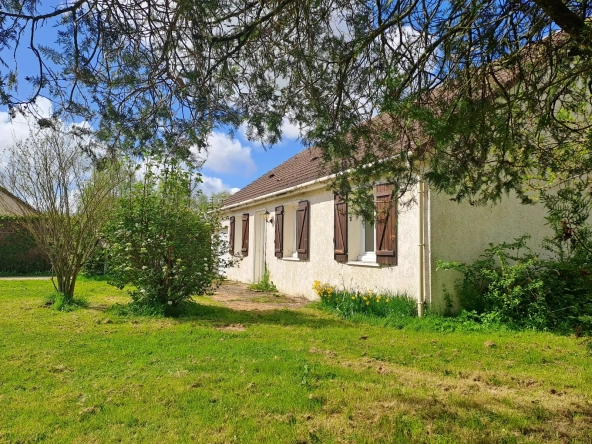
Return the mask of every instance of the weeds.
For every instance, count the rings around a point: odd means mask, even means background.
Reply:
[[[277,288],[271,280],[269,271],[266,266],[263,276],[259,282],[251,284],[247,287],[251,290],[266,292],[278,292]]]

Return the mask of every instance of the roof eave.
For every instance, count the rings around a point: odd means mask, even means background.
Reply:
[[[268,199],[283,195],[297,192],[305,190],[317,189],[326,186],[325,183],[337,176],[337,174],[332,174],[300,184],[270,193],[252,198],[250,199],[226,206],[222,207],[222,211],[229,211],[237,208],[249,206]]]

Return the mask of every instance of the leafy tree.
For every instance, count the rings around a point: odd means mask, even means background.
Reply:
[[[304,142],[320,146],[327,164],[337,172],[356,167],[351,174],[337,176],[334,185],[359,205],[369,201],[367,184],[380,175],[399,185],[401,193],[423,173],[434,187],[475,203],[496,199],[514,189],[528,202],[533,191],[575,179],[587,181],[590,168],[590,86],[592,82],[592,30],[588,19],[592,6],[587,0],[520,0],[507,2],[466,0],[390,1],[334,0],[206,1],[180,0],[173,2],[153,0],[137,3],[121,0],[81,0],[43,9],[39,0],[1,0],[0,5],[0,47],[6,68],[0,80],[0,102],[9,106],[28,101],[45,91],[58,102],[57,112],[78,114],[97,125],[98,133],[114,149],[133,151],[145,146],[156,152],[175,145],[175,154],[188,158],[191,146],[205,147],[207,134],[216,125],[236,126],[246,121],[249,136],[270,143],[278,142],[285,117],[301,125]],[[24,100],[15,96],[18,76],[5,54],[22,49],[26,35],[28,49],[39,62],[39,71],[26,75],[35,92]],[[39,29],[59,23],[56,45],[48,46],[39,42]]]
[[[101,233],[111,213],[115,191],[123,176],[117,164],[105,162],[100,170],[96,168],[91,158],[84,153],[83,145],[87,143],[75,127],[66,130],[58,121],[52,121],[52,128],[32,128],[28,139],[15,142],[8,150],[8,160],[0,172],[0,184],[20,199],[13,208],[6,209],[15,216],[14,221],[30,236],[37,246],[48,258],[57,282],[53,280],[56,291],[62,294],[66,304],[72,301],[77,277],[82,267],[93,254],[101,237]]]
[[[137,182],[130,182],[129,189],[120,199],[115,216],[106,228],[105,235],[110,256],[110,281],[120,289],[130,284],[133,289],[128,291],[137,307],[164,312],[169,305],[176,306],[196,294],[200,294],[210,287],[219,276],[219,268],[226,265],[220,257],[224,246],[218,235],[219,222],[217,209],[209,205],[195,206],[191,188],[195,183],[195,178],[175,160],[162,164],[152,160],[147,162],[147,166],[143,179]]]

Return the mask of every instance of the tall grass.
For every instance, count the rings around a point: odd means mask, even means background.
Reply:
[[[339,289],[326,283],[322,283],[319,281],[314,281],[313,288],[317,294],[321,299],[321,304],[334,310],[345,318],[351,318],[359,314],[372,316],[382,318],[408,318],[417,316],[417,309],[415,300],[405,295],[394,294],[386,292],[378,293],[368,290],[366,291]]]
[[[453,317],[445,316],[426,307],[426,312],[422,318],[417,317],[417,301],[405,294],[395,294],[385,291],[381,292],[341,289],[326,283],[316,280],[312,287],[320,298],[320,307],[352,322],[369,324],[378,326],[417,331],[442,332],[497,332],[513,330],[519,331],[521,329],[512,328],[473,311],[462,311]]]

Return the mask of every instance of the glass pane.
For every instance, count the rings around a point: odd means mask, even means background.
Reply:
[[[366,222],[364,225],[365,236],[364,243],[365,248],[365,252],[374,252],[375,248],[374,246],[375,240],[374,229],[374,225],[370,223]]]

